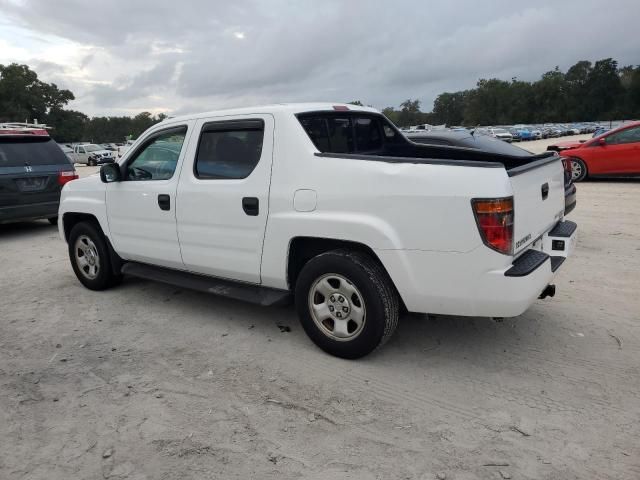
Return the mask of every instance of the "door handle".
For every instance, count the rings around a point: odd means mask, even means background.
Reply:
[[[158,206],[159,206],[161,210],[170,210],[170,196],[167,194],[159,194],[158,197],[157,202],[158,200]]]
[[[259,213],[259,199],[256,197],[244,197],[242,200],[242,207],[245,213],[250,216],[257,216]]]
[[[548,196],[549,192],[549,187],[548,183],[544,183],[541,187],[541,190],[542,200],[546,200]]]

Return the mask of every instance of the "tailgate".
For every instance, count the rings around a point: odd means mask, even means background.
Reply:
[[[513,169],[508,172],[510,177],[514,198],[514,255],[522,251],[548,231],[562,218],[565,204],[564,171],[560,158],[556,157],[543,159],[524,166]]]

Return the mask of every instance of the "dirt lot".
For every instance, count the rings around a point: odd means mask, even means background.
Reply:
[[[385,348],[360,361],[345,361],[327,356],[312,345],[299,326],[293,308],[263,308],[132,278],[116,289],[100,293],[85,290],[74,277],[56,229],[44,221],[0,226],[0,479],[88,479],[103,478],[154,479],[208,478],[267,479],[640,479],[640,223],[640,182],[629,181],[580,183],[578,207],[570,216],[580,227],[578,250],[559,272],[557,297],[537,302],[524,316],[499,322],[483,319],[411,315],[402,319],[396,335]],[[545,148],[531,141],[527,148]],[[93,169],[78,168],[84,176]]]

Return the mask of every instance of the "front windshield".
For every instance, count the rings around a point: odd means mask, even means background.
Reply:
[[[89,144],[84,146],[86,152],[93,152],[101,150],[105,149],[104,148],[98,145],[93,144]]]
[[[499,128],[495,128],[497,129],[493,129],[494,133],[508,133],[507,130]]]

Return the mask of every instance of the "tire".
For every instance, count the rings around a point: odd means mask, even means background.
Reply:
[[[58,217],[56,216],[57,217],[52,217],[47,219],[51,225],[57,225],[58,221]]]
[[[122,276],[114,274],[112,270],[109,253],[103,233],[93,222],[80,222],[73,227],[70,233],[68,243],[68,252],[72,267],[78,279],[86,288],[97,291],[106,289],[121,282]]]
[[[572,168],[572,178],[573,182],[580,182],[586,179],[588,175],[588,170],[586,165],[584,161],[578,158],[571,158]]]
[[[96,166],[97,164],[95,160],[91,159],[89,159],[87,163],[88,166]]]
[[[305,264],[298,277],[295,288],[295,300],[297,312],[302,326],[309,337],[316,345],[329,354],[346,359],[355,359],[367,355],[387,341],[396,329],[399,317],[400,303],[395,287],[382,266],[370,256],[361,252],[346,250],[335,250],[318,255]]]

